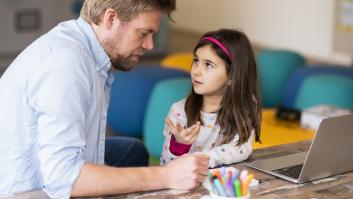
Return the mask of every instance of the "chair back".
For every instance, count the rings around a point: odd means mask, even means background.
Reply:
[[[163,144],[164,140],[163,130],[164,130],[165,123],[164,121],[172,104],[182,99],[187,96],[191,89],[191,82],[190,78],[184,77],[174,78],[168,79],[158,82],[153,90],[149,101],[147,107],[144,123],[143,132],[144,142],[150,154],[156,157],[159,157],[162,151]]]

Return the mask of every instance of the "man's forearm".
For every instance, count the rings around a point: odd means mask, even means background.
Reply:
[[[132,192],[151,190],[161,189],[168,188],[168,184],[167,179],[164,174],[164,168],[160,167],[118,168],[100,165],[86,163],[83,167],[78,178],[75,183],[71,195],[75,197],[90,196],[98,196]]]
[[[80,174],[73,187],[72,193],[71,195],[76,197],[85,196],[98,196],[115,194],[142,191],[163,189],[168,188],[184,190],[190,190],[201,185],[208,172],[208,165],[209,159],[208,155],[195,153],[191,155],[184,155],[177,158],[170,162],[166,165],[161,167],[117,168],[92,164],[85,164],[81,170]]]

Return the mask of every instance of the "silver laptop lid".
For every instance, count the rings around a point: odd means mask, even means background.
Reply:
[[[247,164],[248,166],[259,170],[296,183],[301,183],[335,175],[353,170],[353,114],[328,118],[322,121],[305,158],[305,153],[293,154],[288,155],[275,158],[259,160]],[[305,162],[298,179],[287,177],[277,173],[272,172],[273,170],[289,166],[291,166]]]
[[[329,118],[324,119],[321,123],[311,145],[298,181],[303,182],[310,181],[346,172],[353,171],[353,114],[346,115]]]

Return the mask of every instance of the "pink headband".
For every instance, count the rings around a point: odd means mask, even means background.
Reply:
[[[216,39],[213,37],[207,36],[200,39],[203,40],[208,40],[214,43],[220,47],[226,54],[229,58],[231,62],[233,60],[231,55],[227,48],[221,43]]]

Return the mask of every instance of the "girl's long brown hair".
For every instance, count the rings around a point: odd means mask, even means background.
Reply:
[[[228,29],[222,29],[206,33],[201,38],[208,36],[215,38],[227,48],[234,59],[232,61],[221,48],[211,41],[200,39],[193,51],[195,55],[198,48],[209,45],[213,48],[219,57],[223,59],[227,66],[228,79],[231,81],[230,85],[226,85],[225,91],[218,111],[217,122],[220,126],[220,136],[217,141],[221,144],[228,143],[238,134],[239,138],[237,145],[244,144],[249,138],[253,129],[255,132],[255,141],[260,143],[261,107],[259,92],[257,70],[253,51],[250,42],[244,33],[238,30]],[[185,107],[185,111],[187,118],[187,125],[190,126],[199,121],[203,122],[201,116],[201,111],[203,103],[202,95],[195,94],[193,87],[191,92],[186,99]]]

